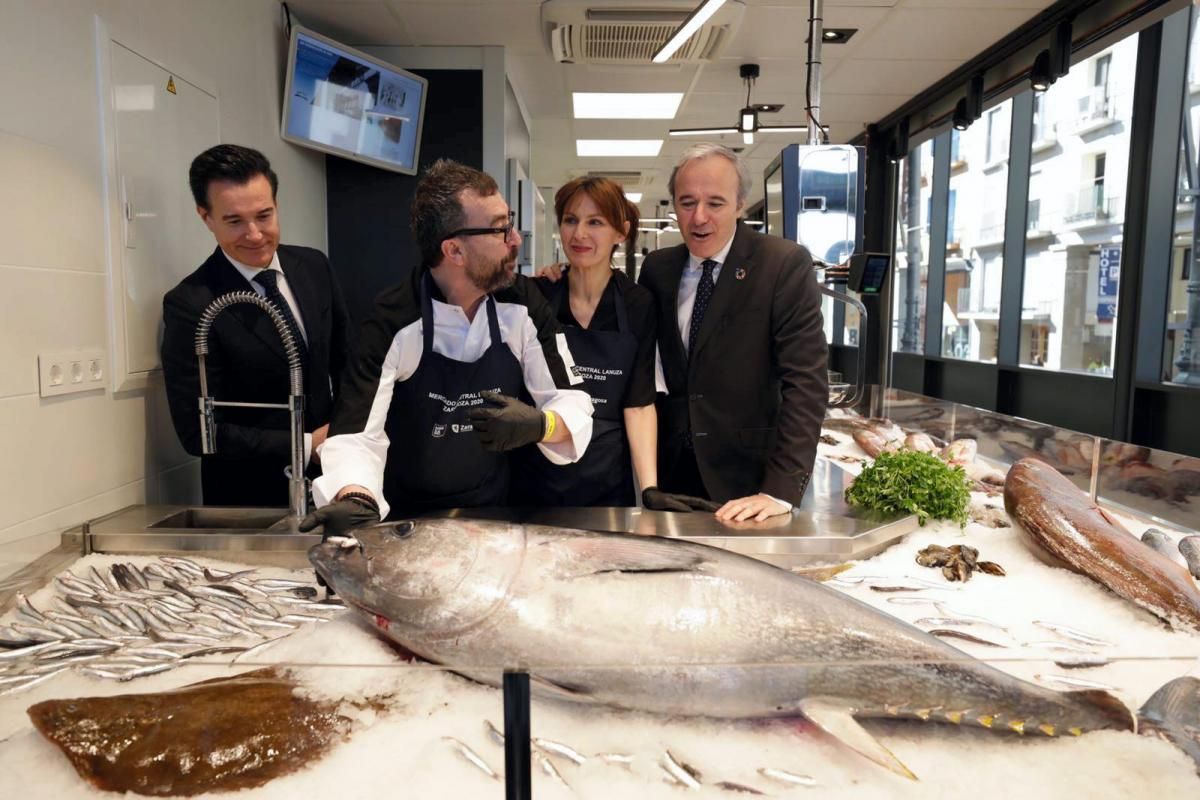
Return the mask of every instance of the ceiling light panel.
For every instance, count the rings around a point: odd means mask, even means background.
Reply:
[[[638,192],[626,192],[625,197],[631,202],[636,204],[641,202],[644,193]]]
[[[573,92],[574,115],[575,119],[674,119],[684,93],[597,93]]]
[[[654,157],[658,156],[663,143],[662,139],[650,139],[646,140],[638,139],[577,139],[576,144],[577,157]]]

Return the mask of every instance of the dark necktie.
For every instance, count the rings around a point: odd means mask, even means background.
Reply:
[[[713,270],[717,265],[716,261],[710,259],[702,262],[702,274],[698,283],[689,328],[688,353],[689,359],[696,346],[701,324],[714,290]]]
[[[274,305],[280,313],[293,336],[301,357],[302,365],[306,367],[307,349],[301,330],[289,304],[277,286],[278,273],[270,269],[263,269],[252,279],[265,289],[266,299]]]

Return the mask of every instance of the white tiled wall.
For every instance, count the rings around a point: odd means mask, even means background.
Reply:
[[[95,16],[100,15],[113,38],[180,74],[203,77],[218,94],[221,140],[249,145],[266,152],[279,176],[283,241],[325,249],[326,239],[324,161],[321,155],[283,143],[278,134],[286,45],[275,0],[0,0],[0,183],[0,549],[7,542],[53,532],[132,503],[189,501],[198,497],[198,466],[178,447],[159,380],[147,390],[114,394],[108,389],[47,399],[38,397],[37,356],[39,352],[110,346],[101,135],[96,69]],[[207,251],[194,254],[195,266],[207,256]]]

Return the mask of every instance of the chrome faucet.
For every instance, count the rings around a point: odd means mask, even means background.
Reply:
[[[304,403],[303,373],[300,350],[283,316],[273,303],[251,291],[235,291],[218,297],[208,305],[202,313],[195,334],[195,352],[198,360],[200,388],[199,406],[202,449],[203,454],[214,454],[216,450],[216,427],[214,417],[214,407],[232,407],[288,409],[290,418],[291,460],[289,483],[289,522],[294,531],[297,522],[307,514],[307,489],[305,479],[303,433]],[[225,309],[240,303],[254,304],[268,314],[282,340],[289,367],[290,394],[286,404],[221,401],[214,400],[208,392],[205,360],[208,353],[208,338],[214,320]]]

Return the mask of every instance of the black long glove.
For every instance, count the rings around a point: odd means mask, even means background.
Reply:
[[[482,392],[481,396],[488,405],[473,408],[468,412],[468,416],[485,449],[500,452],[506,451],[541,441],[545,431],[545,415],[536,408],[514,398],[495,392]]]
[[[353,529],[366,525],[376,524],[381,521],[378,507],[371,504],[365,497],[351,496],[312,511],[297,525],[300,532],[309,532],[319,526],[323,526],[323,540],[333,536],[342,537],[347,536]]]
[[[643,506],[651,510],[685,512],[700,510],[714,512],[721,507],[720,503],[689,495],[664,492],[654,486],[644,488],[642,495]]]

